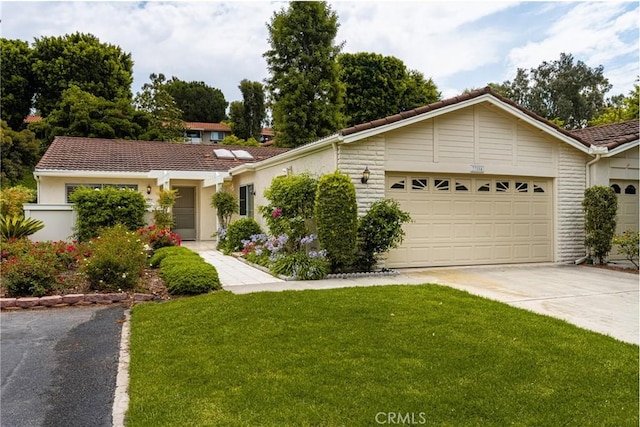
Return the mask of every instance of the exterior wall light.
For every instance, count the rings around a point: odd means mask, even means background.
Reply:
[[[370,172],[368,168],[369,167],[365,167],[364,171],[362,172],[361,183],[366,184],[368,181],[370,176]]]
[[[151,193],[151,187],[149,184],[146,189],[147,195],[150,195]]]

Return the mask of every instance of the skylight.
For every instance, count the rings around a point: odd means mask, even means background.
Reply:
[[[244,160],[253,160],[254,158],[250,153],[245,150],[232,150],[233,156],[234,154],[237,159]]]
[[[235,159],[234,155],[230,150],[226,149],[214,149],[214,153],[218,158],[223,159]]]

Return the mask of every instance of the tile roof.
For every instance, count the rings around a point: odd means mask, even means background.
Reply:
[[[231,132],[231,128],[225,124],[219,123],[195,122],[186,122],[186,128],[194,130],[213,131]]]
[[[207,144],[188,144],[153,141],[123,140],[59,136],[55,139],[36,166],[36,170],[96,171],[119,172],[148,172],[152,170],[211,171],[226,171],[241,164],[257,162],[288,151],[287,148],[234,146]],[[229,150],[245,150],[253,156],[254,160],[224,159],[217,158],[213,151],[217,148],[225,148]]]
[[[42,119],[42,117],[38,115],[28,115],[28,116],[24,118],[23,122],[27,124],[41,121]]]
[[[629,121],[612,124],[591,127],[570,131],[573,134],[594,145],[607,147],[610,150],[626,143],[638,140],[640,133],[640,123],[637,119]]]
[[[587,147],[591,144],[582,138],[582,137],[560,127],[546,119],[521,106],[507,98],[502,96],[488,86],[483,88],[470,91],[454,97],[443,100],[424,106],[409,110],[390,116],[384,118],[342,129],[339,133],[344,136],[355,134],[355,133],[389,124],[430,112],[476,98],[486,94],[490,94],[501,101],[512,106],[528,116],[553,128],[557,131],[577,141]]]

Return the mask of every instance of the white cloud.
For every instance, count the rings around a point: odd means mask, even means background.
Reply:
[[[409,68],[416,69],[433,78],[444,96],[454,96],[467,88],[484,86],[488,81],[499,82],[514,77],[516,68],[536,68],[543,60],[556,60],[561,52],[571,53],[592,67],[604,64],[606,75],[614,86],[612,93],[628,92],[638,74],[638,3],[584,2],[517,2],[353,1],[334,1],[330,6],[338,13],[340,26],[337,41],[346,41],[344,52],[374,52],[399,57]],[[114,44],[131,53],[134,61],[134,94],[147,81],[150,73],[161,73],[188,81],[197,80],[221,89],[229,102],[241,98],[237,85],[244,78],[261,82],[268,74],[263,54],[269,48],[266,25],[275,11],[287,6],[287,2],[249,1],[220,2],[214,1],[180,2],[1,2],[2,37],[33,41],[34,37],[62,35],[78,31],[93,33],[103,42]]]

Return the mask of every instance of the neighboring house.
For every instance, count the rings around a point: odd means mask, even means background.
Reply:
[[[308,172],[317,176],[338,170],[351,176],[356,187],[359,214],[363,214],[373,201],[383,198],[395,199],[412,216],[413,222],[405,226],[406,236],[400,248],[391,251],[385,262],[387,268],[537,262],[570,262],[585,256],[582,201],[585,188],[594,185],[612,186],[619,194],[621,210],[618,230],[638,227],[639,124],[635,121],[569,132],[488,89],[483,88],[446,100],[371,122],[344,129],[335,134],[260,162],[248,162],[231,169],[226,180],[242,200],[241,215],[252,216],[255,211],[248,207],[268,204],[263,194],[273,178],[284,173]],[[371,173],[367,183],[360,182],[365,167]]]
[[[268,147],[252,147],[218,146],[207,144],[196,145],[153,141],[119,140],[75,137],[56,137],[36,167],[34,172],[37,182],[37,204],[25,205],[25,215],[43,220],[46,227],[32,236],[33,240],[66,240],[71,236],[75,218],[69,198],[70,193],[80,185],[96,188],[115,186],[142,192],[151,208],[157,199],[157,191],[161,188],[178,190],[180,196],[173,209],[177,232],[185,240],[212,240],[212,235],[217,229],[216,212],[210,205],[211,196],[218,190],[230,169],[246,162],[258,162],[287,151],[287,149]]]
[[[190,122],[186,122],[185,138],[187,143],[196,144],[216,144],[222,141],[226,137],[232,134],[231,128],[228,126],[221,123]]]

